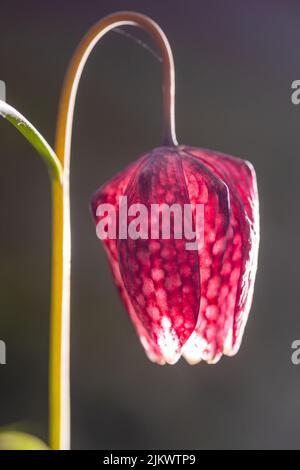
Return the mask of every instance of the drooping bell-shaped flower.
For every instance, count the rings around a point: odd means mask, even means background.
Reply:
[[[248,162],[215,152],[178,145],[175,130],[175,76],[173,56],[169,42],[160,27],[152,20],[140,14],[124,12],[116,20],[116,25],[133,24],[141,26],[152,36],[160,52],[163,72],[163,103],[164,145],[142,156],[97,191],[92,198],[92,210],[98,236],[104,243],[114,278],[122,299],[149,358],[158,364],[174,363],[183,355],[189,363],[197,363],[202,359],[211,363],[216,362],[223,353],[229,355],[236,353],[239,347],[251,305],[257,262],[259,234],[258,198],[254,168]]]
[[[218,362],[222,354],[233,355],[239,348],[251,305],[257,262],[259,235],[258,198],[255,173],[251,164],[243,160],[212,151],[183,146],[157,148],[141,157],[96,192],[92,200],[92,212],[106,250],[114,278],[122,299],[149,358],[158,364],[168,363],[173,364],[183,355],[190,364],[204,360],[210,363]],[[161,211],[162,206],[169,217],[169,227]],[[195,236],[197,244],[191,246],[191,234]],[[186,231],[186,223],[189,219],[191,227]]]

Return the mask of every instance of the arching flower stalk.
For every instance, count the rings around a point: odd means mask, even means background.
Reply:
[[[153,362],[174,364],[182,354],[192,364],[202,359],[211,363],[215,362],[224,354],[232,355],[238,350],[250,308],[256,271],[259,236],[258,201],[255,173],[251,164],[242,160],[211,151],[178,145],[175,132],[175,83],[173,57],[167,38],[157,24],[144,15],[132,12],[119,12],[102,19],[84,37],[73,57],[64,84],[59,109],[55,153],[31,124],[13,108],[0,101],[0,113],[19,129],[44,158],[50,170],[53,198],[53,245],[50,368],[50,444],[52,449],[70,449],[70,393],[69,378],[71,243],[69,190],[70,158],[73,116],[77,91],[83,68],[91,52],[100,39],[111,29],[125,25],[142,27],[154,40],[161,55],[163,67],[163,146],[145,154],[96,192],[92,201],[92,211],[97,227],[105,215],[97,210],[103,204],[110,204],[118,215],[120,211],[119,200],[125,197],[130,206],[141,204],[148,210],[153,205],[176,205],[181,211],[187,206],[191,207],[190,220],[196,241],[200,239],[199,231],[203,232],[203,243],[193,250],[187,248],[190,239],[183,230],[181,238],[174,233],[165,239],[162,221],[158,218],[156,236],[105,238],[104,243],[117,287],[147,354]],[[198,224],[196,206],[203,207],[202,229]],[[146,222],[153,223],[152,214]]]

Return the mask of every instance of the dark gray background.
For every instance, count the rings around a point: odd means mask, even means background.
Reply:
[[[299,289],[299,228],[300,108],[290,103],[291,81],[300,78],[300,3],[296,1],[263,0],[247,1],[145,1],[44,1],[0,2],[0,78],[7,82],[7,99],[36,124],[48,140],[53,144],[59,93],[66,68],[74,49],[87,29],[101,17],[119,9],[134,9],[152,16],[167,33],[175,55],[177,86],[177,130],[180,143],[212,148],[250,160],[257,170],[261,202],[262,238],[254,303],[241,350],[235,358],[224,358],[215,367],[202,364],[192,367],[181,361],[175,366],[158,367],[147,360],[118,297],[89,213],[89,198],[95,189],[142,152],[160,144],[161,126],[161,72],[159,62],[134,42],[112,32],[93,53],[81,82],[75,119],[72,159],[73,284],[72,297],[72,439],[74,448],[175,448],[299,448],[300,416],[299,400],[300,368],[291,364],[291,342],[300,337]],[[7,366],[0,366],[0,425],[14,424],[47,440],[47,387],[51,212],[50,187],[44,166],[33,150],[8,123],[0,121],[1,161],[0,200],[1,214],[0,249],[0,338],[7,342]]]

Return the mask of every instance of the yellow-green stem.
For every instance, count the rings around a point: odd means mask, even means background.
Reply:
[[[52,289],[50,355],[49,383],[50,385],[49,395],[50,407],[49,413],[50,431],[50,447],[55,450],[62,449],[66,450],[70,448],[70,390],[69,377],[70,323],[70,265],[71,257],[70,234],[69,205],[68,195],[64,194],[65,189],[64,185],[53,182],[52,186],[53,216],[53,235],[52,270]]]
[[[142,28],[150,34],[156,43],[160,51],[163,65],[163,87],[164,145],[177,145],[175,130],[174,106],[175,90],[175,83],[173,57],[170,46],[166,37],[158,25],[148,17],[134,12],[118,12],[101,20],[89,31],[80,44],[73,57],[65,79],[60,101],[57,127],[56,144],[56,153],[63,167],[63,186],[53,183],[53,215],[54,219],[53,234],[52,303],[51,319],[50,368],[50,445],[52,449],[68,449],[70,445],[70,404],[69,381],[69,352],[70,330],[70,277],[71,247],[69,197],[69,181],[71,144],[73,117],[77,92],[81,75],[86,62],[90,54],[100,39],[113,28],[125,25],[134,25]]]

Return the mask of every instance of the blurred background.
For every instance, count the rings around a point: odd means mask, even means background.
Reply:
[[[202,363],[191,368],[182,360],[175,366],[158,367],[147,360],[118,296],[89,212],[90,195],[102,184],[141,153],[161,144],[161,69],[159,61],[133,41],[114,32],[110,33],[94,51],[84,72],[79,91],[74,128],[71,181],[73,244],[72,323],[72,444],[74,449],[203,449],[300,448],[300,368],[291,363],[291,342],[300,338],[299,283],[299,239],[300,108],[291,103],[291,82],[300,78],[300,3],[295,0],[209,1],[91,0],[84,2],[70,0],[45,2],[17,0],[13,2],[0,2],[0,78],[7,84],[7,100],[34,123],[52,145],[54,139],[58,100],[64,75],[72,53],[87,29],[100,18],[119,9],[131,9],[150,15],[165,31],[172,46],[176,65],[177,93],[177,135],[180,143],[215,149],[251,160],[257,171],[261,205],[262,235],[258,273],[253,306],[240,352],[233,358],[224,358],[214,367]],[[0,365],[0,426],[14,424],[47,440],[47,381],[49,330],[51,216],[50,184],[44,166],[31,147],[8,123],[0,121],[1,178],[0,183],[0,338],[7,344],[7,365]],[[150,40],[133,27],[130,32],[152,45]]]

